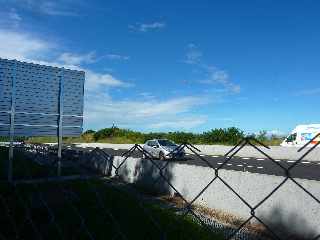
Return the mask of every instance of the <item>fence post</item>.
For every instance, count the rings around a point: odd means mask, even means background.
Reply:
[[[15,113],[16,93],[16,75],[17,61],[14,60],[13,73],[12,78],[11,89],[12,87],[11,96],[11,101],[10,120],[10,143],[9,150],[8,169],[8,182],[12,182],[13,178],[13,149],[14,133],[15,117]]]
[[[59,99],[59,114],[58,133],[58,158],[57,175],[60,176],[61,176],[61,166],[62,150],[62,146],[63,138],[62,140],[63,132],[63,103],[64,85],[64,73],[63,69],[60,73],[59,80],[60,80]]]

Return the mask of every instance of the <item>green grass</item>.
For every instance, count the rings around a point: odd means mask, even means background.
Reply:
[[[5,185],[0,185],[0,194],[5,197],[5,201],[10,211],[11,221],[2,202],[0,202],[0,222],[1,226],[0,233],[7,239],[11,239],[15,237],[13,221],[16,223],[16,227],[22,231],[20,235],[24,239],[35,239],[35,234],[32,230],[32,225],[27,223],[23,226],[26,219],[27,211],[24,209],[29,209],[31,218],[34,224],[40,232],[44,239],[60,239],[62,234],[64,239],[89,239],[85,226],[95,239],[123,239],[118,235],[120,231],[125,235],[127,239],[160,239],[165,231],[168,240],[174,240],[181,239],[186,240],[190,239],[219,240],[224,239],[199,225],[189,217],[182,218],[176,214],[171,210],[165,209],[154,203],[139,202],[135,195],[123,190],[104,183],[103,180],[92,180],[82,181],[78,180],[65,183],[48,183],[38,184],[37,187],[30,185],[19,185],[15,190]],[[41,202],[38,194],[39,190],[52,212],[52,216],[50,217],[46,208]],[[83,217],[84,221],[84,226],[81,222],[79,214]],[[99,198],[96,197],[95,191],[99,193]],[[70,194],[62,193],[62,189]],[[100,205],[98,199],[100,199],[103,206]],[[20,200],[17,196],[21,196]]]

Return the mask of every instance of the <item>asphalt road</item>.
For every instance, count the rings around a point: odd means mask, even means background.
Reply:
[[[277,160],[276,158],[274,163],[271,159],[263,158],[241,157],[235,157],[228,159],[223,156],[217,156],[200,154],[199,156],[192,154],[186,154],[185,159],[179,160],[173,160],[178,164],[186,164],[198,166],[207,167],[221,168],[226,170],[230,170],[248,172],[271,175],[282,176],[286,176],[286,172],[285,169],[287,169],[296,162],[292,160]],[[296,178],[314,180],[320,180],[320,162],[311,161],[303,161],[298,164],[290,170],[291,177]],[[124,149],[118,149],[104,148],[103,150],[107,153],[114,156],[120,156],[128,151]],[[130,156],[132,157],[141,158],[143,154],[139,151],[134,151]],[[81,148],[82,150],[89,151],[93,150],[95,148]]]

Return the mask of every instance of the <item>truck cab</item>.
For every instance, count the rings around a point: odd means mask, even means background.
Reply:
[[[281,146],[302,146],[306,144],[312,140],[310,146],[312,146],[317,143],[320,142],[320,124],[311,124],[309,125],[298,125],[287,137],[281,144]]]

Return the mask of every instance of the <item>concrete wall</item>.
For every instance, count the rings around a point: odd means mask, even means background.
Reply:
[[[256,210],[256,215],[269,224],[279,232],[287,229],[291,232],[310,233],[315,233],[320,234],[320,204],[313,199],[294,183],[289,179],[282,187]],[[219,176],[226,182],[252,206],[256,205],[278,185],[284,180],[284,177],[265,175],[246,172],[219,170]],[[190,202],[215,176],[214,170],[206,167],[193,166],[182,164],[178,164],[171,162],[168,166],[167,170],[164,174],[182,195]],[[211,208],[222,210],[242,218],[249,218],[250,209],[230,190],[223,184],[221,180],[217,179],[204,193],[196,202]],[[173,195],[174,191],[165,182],[162,177],[155,185],[153,183],[159,178],[159,173],[157,169],[150,161],[134,158],[129,158],[119,171],[120,176],[125,180],[132,183],[139,183],[158,192],[167,192]],[[320,182],[308,180],[295,179],[302,185],[320,199]],[[115,166],[119,166],[123,159],[122,157],[114,157],[113,162]],[[115,175],[114,169],[111,174]],[[163,165],[166,162],[159,162]]]
[[[288,147],[272,146],[270,150],[263,147],[258,147],[272,158],[276,159],[297,160],[310,148],[306,148],[306,149],[300,153],[297,152],[299,148],[295,147]],[[209,145],[195,145],[201,152],[202,154],[219,155],[223,155],[227,153],[233,146]],[[82,147],[92,147],[107,148],[126,149],[130,149],[135,144],[119,144],[97,143],[83,143],[81,144],[76,144],[77,146]],[[260,158],[265,156],[260,153],[252,147],[246,145],[236,156],[245,157],[253,157]],[[318,147],[311,152],[311,153],[307,155],[304,159],[310,161],[320,161],[320,147]],[[190,151],[186,149],[189,154]]]

